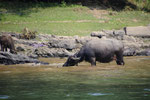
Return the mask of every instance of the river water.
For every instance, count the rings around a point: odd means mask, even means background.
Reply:
[[[91,67],[89,63],[85,62],[80,63],[79,66],[69,67],[60,67],[66,60],[64,57],[63,59],[57,58],[41,58],[40,61],[47,61],[51,63],[50,65],[46,66],[35,66],[31,64],[21,65],[14,65],[4,66],[0,65],[0,100],[150,100],[150,57],[125,57],[125,66],[116,65],[115,61],[106,64],[98,63],[96,67]]]

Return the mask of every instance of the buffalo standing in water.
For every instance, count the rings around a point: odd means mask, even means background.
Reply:
[[[7,48],[9,48],[11,53],[15,53],[16,54],[15,46],[14,45],[14,41],[10,35],[6,34],[2,35],[1,34],[0,39],[1,51],[7,51]]]
[[[124,65],[123,55],[123,51],[124,47],[122,43],[120,41],[112,39],[95,39],[97,40],[92,40],[90,41],[81,48],[79,52],[78,52],[72,56],[71,55],[63,66],[73,66],[78,64],[78,63],[83,61],[83,60],[87,61],[91,63],[91,66],[96,66],[96,61],[102,62],[103,63],[107,63],[111,61],[116,57],[116,63],[119,65]]]

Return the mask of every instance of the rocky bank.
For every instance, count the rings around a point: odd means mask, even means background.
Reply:
[[[38,64],[42,65],[40,64],[44,65],[48,65],[49,63],[39,61],[39,60],[32,58],[29,57],[25,55],[21,54],[13,54],[9,52],[4,52],[0,51],[0,64],[9,65],[15,64],[19,64],[32,63],[40,65]]]
[[[28,56],[32,58],[45,57],[67,57],[74,54],[75,52],[79,51],[82,46],[89,41],[93,39],[99,38],[100,39],[115,38],[123,42],[124,46],[124,56],[150,56],[150,26],[139,26],[137,27],[126,27],[122,29],[118,30],[105,30],[94,32],[93,32],[87,36],[82,37],[78,36],[59,36],[44,34],[40,34],[36,35],[36,39],[27,40],[25,39],[19,39],[18,36],[19,34],[8,32],[8,33],[12,35],[14,40],[15,40],[15,46],[18,53],[19,54],[23,54]]]

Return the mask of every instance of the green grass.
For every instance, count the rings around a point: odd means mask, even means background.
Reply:
[[[20,32],[26,27],[33,31],[35,30],[39,33],[49,34],[60,35],[64,35],[71,36],[76,35],[83,36],[88,35],[93,31],[98,31],[104,29],[118,29],[122,28],[126,26],[134,26],[145,25],[150,24],[150,13],[148,13],[141,11],[125,11],[117,12],[109,10],[106,10],[107,13],[102,15],[100,18],[96,17],[95,16],[90,9],[91,8],[80,6],[82,5],[74,5],[62,7],[60,6],[48,6],[48,3],[46,7],[38,6],[34,6],[26,7],[26,9],[16,7],[11,9],[11,7],[9,8],[3,6],[1,6],[5,4],[0,4],[0,31],[7,31]],[[111,16],[110,13],[115,13]]]

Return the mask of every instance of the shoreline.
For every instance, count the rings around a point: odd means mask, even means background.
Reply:
[[[79,51],[81,47],[89,41],[97,39],[116,39],[122,42],[124,46],[124,51],[123,55],[126,56],[150,56],[150,26],[140,26],[136,27],[128,27],[118,30],[105,30],[94,32],[93,32],[87,36],[61,36],[52,35],[44,34],[36,34],[36,38],[34,39],[22,39],[18,37],[21,35],[21,34],[10,32],[6,32],[2,34],[10,34],[14,40],[15,44],[15,47],[17,51],[17,56],[16,54],[12,54],[8,52],[0,52],[1,65],[2,64],[12,64],[29,63],[42,64],[47,65],[48,63],[38,61],[37,58],[45,58],[58,57],[62,58],[64,57],[68,57],[75,54],[75,53]]]
[[[38,34],[35,39],[26,40],[24,39],[18,39],[17,36],[19,34],[11,34],[13,37],[15,41],[16,50],[20,53],[22,54],[22,53],[26,55],[34,58],[39,57],[46,57],[44,58],[51,57],[67,57],[79,51],[82,46],[89,41],[93,39],[108,39],[112,38],[116,39],[120,41],[124,44],[124,56],[150,56],[150,26],[138,26],[136,27],[128,27],[118,30],[105,30],[93,32],[87,36],[60,36],[44,34]]]

